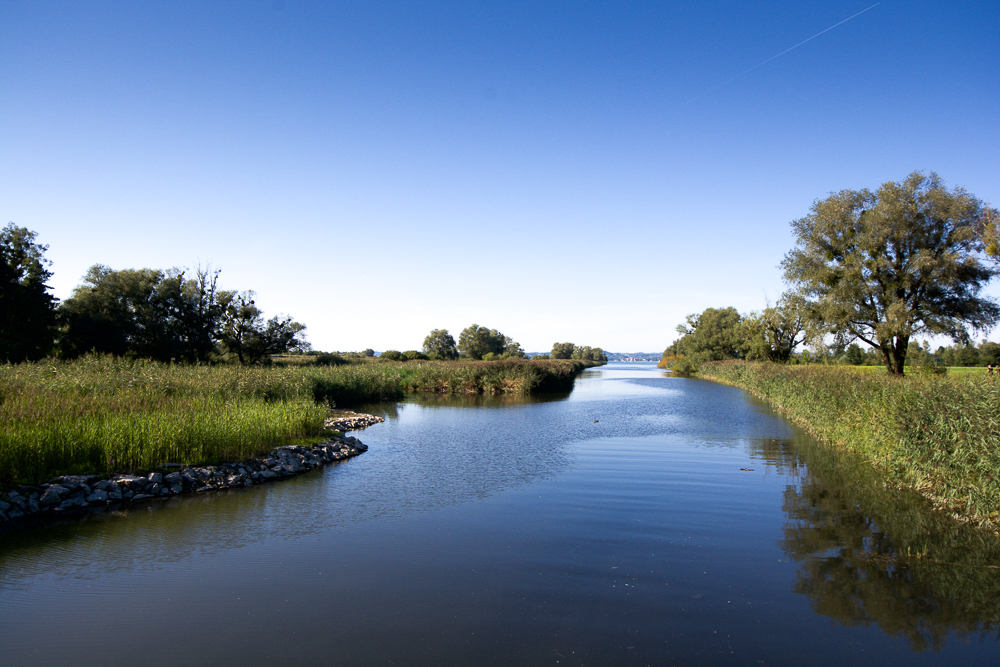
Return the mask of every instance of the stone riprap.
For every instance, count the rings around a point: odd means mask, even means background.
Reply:
[[[343,413],[337,416],[327,419],[324,424],[325,428],[341,431],[345,431],[363,429],[374,424],[384,422],[384,417],[369,414],[359,413]]]
[[[245,487],[294,476],[332,462],[343,460],[367,451],[367,446],[353,437],[336,437],[314,446],[282,446],[263,457],[213,466],[164,466],[163,470],[140,475],[118,475],[104,479],[97,475],[75,475],[58,477],[38,486],[20,486],[0,494],[0,531],[21,527],[48,518],[55,518],[184,494]]]

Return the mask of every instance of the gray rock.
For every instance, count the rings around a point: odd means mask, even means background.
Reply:
[[[133,495],[132,500],[134,501],[138,501],[147,499],[153,497],[152,495],[143,493]]]
[[[15,508],[11,508],[7,513],[8,518],[12,520],[21,517],[25,515],[19,510]]]
[[[87,505],[86,500],[82,497],[75,497],[68,499],[61,502],[57,509],[62,510],[74,507],[83,507]]]
[[[96,491],[107,491],[113,482],[109,480],[102,480],[94,484],[92,488]]]
[[[119,485],[127,487],[133,491],[133,492],[143,488],[149,482],[145,477],[128,476],[116,477],[114,481]]]
[[[0,501],[0,512],[5,512],[10,506],[11,505],[3,501]]]
[[[175,494],[179,494],[183,492],[183,486],[179,483],[174,483],[169,487],[171,492]]]
[[[165,484],[172,486],[176,484],[182,484],[182,474],[175,472],[169,474],[164,476],[162,480]]]
[[[260,477],[267,479],[271,479],[279,477],[277,473],[272,470],[265,470],[259,473]]]
[[[108,493],[108,500],[111,502],[117,502],[122,500],[123,496],[122,492],[118,491],[112,491]]]
[[[102,503],[108,501],[109,495],[106,491],[98,489],[89,495],[85,499],[87,503]]]
[[[65,493],[67,491],[65,488],[58,485],[52,485],[45,490],[38,502],[41,507],[48,507],[56,505],[62,502],[61,497],[61,493]]]
[[[162,481],[162,477],[163,477],[161,473],[150,473],[147,478],[151,483],[158,484]]]
[[[152,496],[159,495],[161,487],[160,483],[154,483],[145,489],[144,488],[144,493]]]

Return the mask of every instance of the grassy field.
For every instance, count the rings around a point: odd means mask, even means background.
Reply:
[[[889,484],[911,487],[932,500],[937,508],[995,531],[1000,527],[1000,380],[972,373],[962,375],[890,377],[883,373],[859,373],[852,367],[796,366],[729,361],[703,364],[698,375],[739,387],[768,401],[825,440],[860,455],[866,463],[875,467]]]
[[[987,371],[987,367],[947,367],[947,375],[954,376],[986,376]],[[873,374],[885,374],[886,370],[884,366],[844,366],[844,368],[848,368],[860,373]],[[921,374],[919,369],[907,366],[905,370],[907,376]]]
[[[35,483],[57,475],[88,472],[101,473],[148,470],[167,463],[210,464],[258,455],[282,444],[317,435],[330,408],[399,398],[408,392],[518,394],[569,389],[579,371],[593,363],[573,361],[431,362],[365,362],[327,368],[304,365],[277,367],[191,366],[93,356],[70,362],[54,361],[0,366],[0,484]]]

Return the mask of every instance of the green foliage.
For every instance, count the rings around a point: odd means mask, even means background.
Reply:
[[[255,304],[253,291],[235,293],[218,289],[218,271],[199,268],[191,279],[178,269],[164,271],[149,269],[115,271],[106,266],[96,265],[88,270],[83,282],[61,306],[58,313],[62,328],[60,351],[63,358],[73,358],[91,352],[125,355],[167,361],[206,362],[216,357],[219,345],[242,363],[266,362],[273,355],[309,349],[302,332],[306,328],[289,317],[275,317],[265,321],[262,312]]]
[[[988,341],[984,341],[979,350],[979,365],[982,366],[996,365],[1000,364],[1000,344]]]
[[[414,350],[410,350],[402,353],[401,357],[403,361],[416,360],[428,360],[431,358],[422,352]]]
[[[560,343],[554,343],[550,355],[551,359],[571,359],[576,346],[572,343]]]
[[[402,360],[402,353],[396,350],[386,350],[381,353],[378,358],[384,361],[398,361]]]
[[[577,374],[593,362],[512,360],[495,362],[358,363],[328,367],[310,366],[175,365],[145,360],[88,355],[69,362],[53,360],[0,366],[0,483],[35,483],[59,474],[148,470],[168,462],[196,465],[255,456],[292,439],[317,434],[329,407],[400,398],[406,392],[519,394],[570,389]]]
[[[492,353],[495,357],[510,358],[524,358],[524,353],[519,344],[495,329],[490,329],[474,324],[462,331],[459,338],[457,349],[463,358],[480,360],[487,354]]]
[[[732,361],[701,364],[699,375],[737,386],[775,404],[829,442],[856,453],[877,468],[888,483],[911,487],[929,499],[941,510],[995,530],[1000,523],[1000,407],[997,379],[977,374],[954,379],[938,375],[922,375],[903,379],[882,374],[858,373],[852,369],[822,366],[798,367]]]
[[[301,350],[307,347],[302,331],[307,327],[287,317],[281,318],[276,316],[265,322],[261,310],[255,305],[254,292],[249,291],[230,296],[224,311],[220,336],[222,343],[229,352],[237,357],[240,363],[252,364],[269,361],[271,356],[277,354],[284,354],[292,350]]]
[[[805,300],[799,294],[785,293],[774,307],[768,305],[762,313],[751,313],[738,324],[737,333],[742,343],[743,351],[747,359],[759,359],[782,363],[786,362],[791,358],[796,346],[805,341],[807,337],[806,329],[807,315]]]
[[[423,351],[429,358],[443,360],[458,359],[459,353],[455,341],[447,329],[434,329],[430,333],[424,340],[423,345]]]
[[[977,234],[988,211],[980,201],[960,188],[948,191],[936,174],[925,176],[916,171],[901,183],[887,182],[877,192],[844,190],[813,204],[810,215],[791,223],[797,238],[796,247],[786,255],[782,264],[786,279],[810,299],[811,318],[833,331],[861,340],[881,352],[887,371],[902,376],[909,339],[919,333],[944,334],[957,341],[968,339],[968,328],[987,329],[1000,319],[1000,308],[993,300],[979,296],[982,288],[998,271],[981,264],[976,255],[983,245]]]
[[[0,230],[0,362],[17,362],[28,359],[39,359],[49,353],[53,346],[55,319],[55,299],[48,292],[46,282],[52,275],[48,268],[50,263],[42,256],[49,247],[36,242],[36,233],[10,223]]]
[[[313,363],[317,366],[336,366],[345,365],[349,363],[347,360],[338,354],[334,353],[328,353],[324,352],[315,356]]]
[[[855,343],[853,343],[848,346],[843,358],[844,363],[851,365],[860,365],[864,363],[865,359],[865,355],[860,346]]]
[[[738,358],[742,356],[743,342],[739,326],[742,318],[735,308],[730,307],[721,309],[709,308],[699,315],[695,313],[686,317],[687,325],[678,325],[677,330],[683,336],[676,344],[676,348],[690,364],[696,367],[705,361]]]

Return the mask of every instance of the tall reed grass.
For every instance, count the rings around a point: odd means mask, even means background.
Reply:
[[[1000,529],[1000,381],[981,376],[958,377],[919,375],[897,378],[882,374],[860,374],[848,368],[812,366],[792,366],[734,361],[703,363],[698,375],[739,387],[776,405],[823,439],[861,455],[864,460],[878,469],[889,483],[913,488],[956,517],[995,530]]]
[[[574,376],[588,364],[574,361],[434,362],[381,363],[373,361],[339,366],[304,366],[264,367],[175,365],[102,356],[89,356],[70,362],[47,360],[41,362],[0,366],[0,483],[34,483],[56,475],[87,472],[103,473],[146,470],[171,462],[189,465],[214,463],[258,455],[293,439],[317,435],[330,407],[401,398],[407,391],[462,393],[527,393],[571,388]]]

